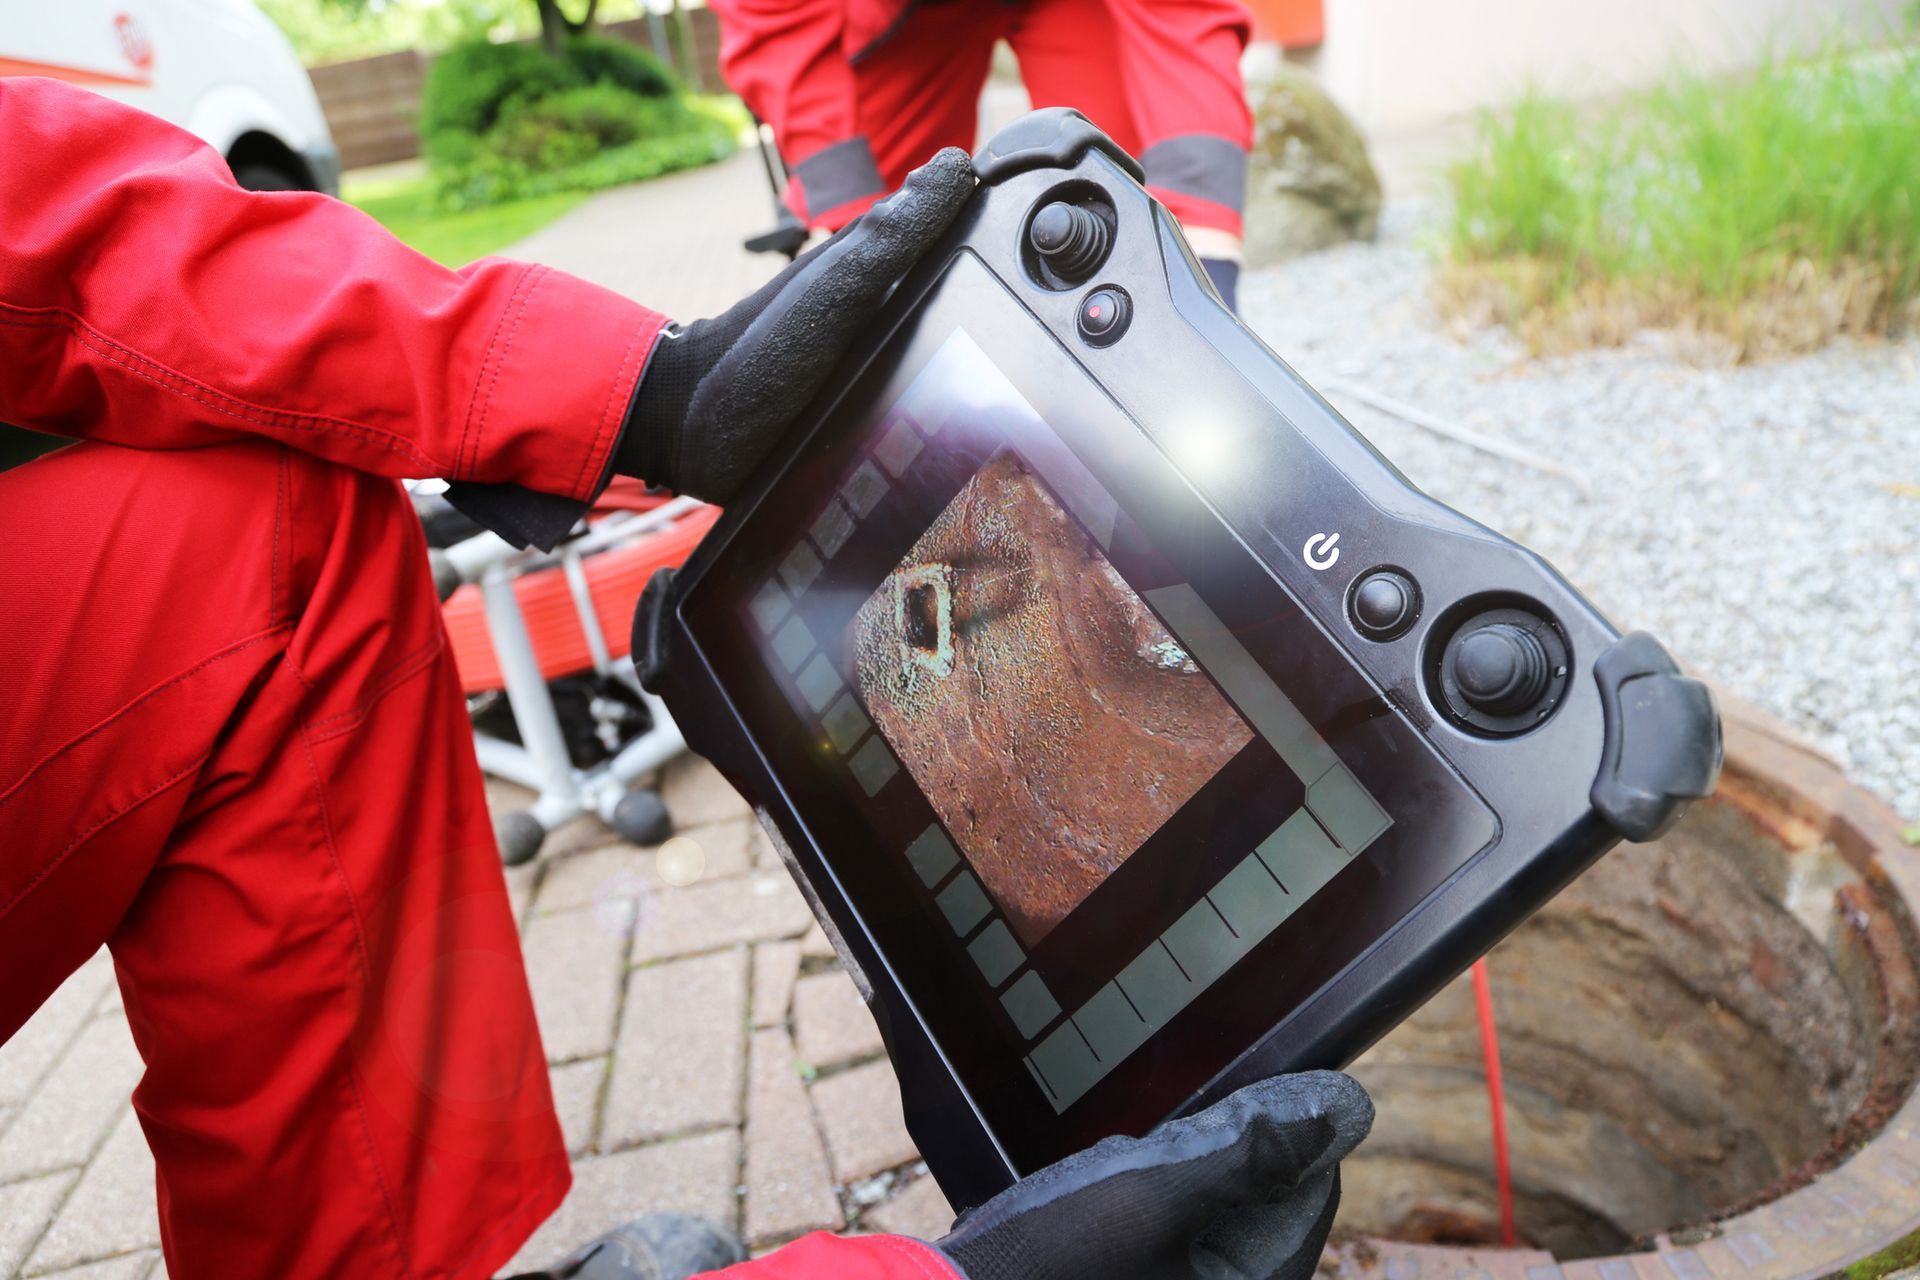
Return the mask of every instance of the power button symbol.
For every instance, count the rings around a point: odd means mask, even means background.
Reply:
[[[1340,535],[1336,532],[1329,534],[1316,534],[1309,538],[1304,545],[1302,553],[1303,559],[1308,567],[1317,571],[1323,571],[1332,567],[1338,560],[1340,553],[1337,545]]]

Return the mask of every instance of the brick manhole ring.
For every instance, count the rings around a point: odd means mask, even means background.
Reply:
[[[1502,1045],[1518,1226],[1526,1248],[1499,1250],[1487,1111],[1470,990],[1457,982],[1354,1065],[1380,1109],[1373,1136],[1343,1167],[1345,1198],[1323,1269],[1354,1279],[1672,1280],[1825,1275],[1865,1260],[1859,1275],[1905,1264],[1920,1241],[1920,1002],[1915,921],[1920,918],[1920,851],[1905,846],[1894,814],[1759,714],[1735,707],[1727,715],[1728,764],[1719,792],[1659,843],[1616,849],[1489,956]]]

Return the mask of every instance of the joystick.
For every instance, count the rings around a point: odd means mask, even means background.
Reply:
[[[1476,710],[1491,716],[1514,716],[1532,707],[1547,691],[1551,675],[1548,656],[1542,643],[1531,633],[1514,624],[1502,622],[1480,626],[1464,636],[1449,654],[1450,674],[1467,704]]]
[[[1076,283],[1089,277],[1106,257],[1113,236],[1106,222],[1091,209],[1061,201],[1054,201],[1040,209],[1029,227],[1029,241],[1043,264],[1064,282]]]

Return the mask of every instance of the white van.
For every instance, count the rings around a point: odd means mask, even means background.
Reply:
[[[282,32],[248,0],[18,0],[0,4],[0,76],[33,75],[65,80],[125,102],[184,127],[221,151],[242,185],[257,190],[317,190],[337,195],[340,160],[309,78]]]

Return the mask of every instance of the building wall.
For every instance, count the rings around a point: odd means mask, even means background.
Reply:
[[[1370,132],[1416,128],[1511,99],[1531,83],[1562,97],[1598,96],[1649,83],[1678,63],[1695,70],[1724,71],[1751,64],[1769,47],[1808,48],[1836,30],[1856,36],[1900,29],[1903,0],[1451,0],[1325,0],[1325,43],[1308,59],[1334,97]]]

